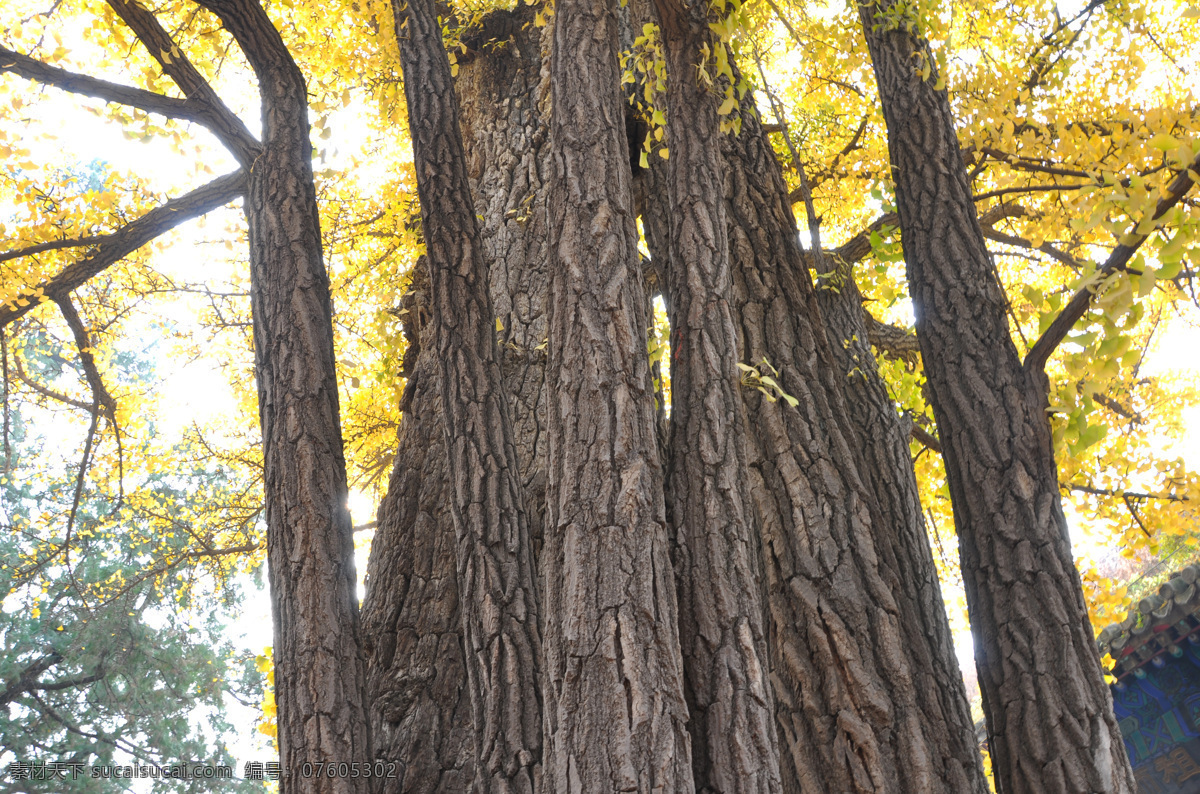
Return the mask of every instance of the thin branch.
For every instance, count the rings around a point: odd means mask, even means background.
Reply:
[[[1200,173],[1200,155],[1197,155],[1188,168],[1181,171],[1167,187],[1165,194],[1157,203],[1153,214],[1139,222],[1129,231],[1096,274],[1095,280],[1078,291],[1033,346],[1025,360],[1024,367],[1030,371],[1043,369],[1050,356],[1074,326],[1087,313],[1097,289],[1107,277],[1119,270],[1124,270],[1133,255],[1155,229],[1155,222],[1179,202],[1194,184],[1192,175]]]
[[[10,389],[8,364],[7,329],[0,326],[0,362],[2,362],[2,371],[4,395],[3,402],[3,429],[4,471],[6,476],[10,476],[12,471],[12,455],[10,437]]]
[[[117,406],[116,401],[106,387],[94,358],[90,336],[68,295],[58,300],[60,310],[70,329],[74,338],[80,360],[93,397],[93,403],[96,413],[103,413],[113,432],[117,449],[119,493],[115,509],[119,509],[124,497],[123,484],[123,446],[120,429],[116,421]]]
[[[1189,502],[1191,497],[1172,494],[1160,494],[1112,489],[1100,488],[1074,483],[1066,483],[1061,486],[1071,491],[1100,496],[1118,497],[1124,499],[1150,499],[1177,502]]]
[[[0,72],[7,72],[69,92],[135,108],[167,117],[199,123],[209,127],[212,122],[211,111],[198,101],[167,96],[154,92],[115,83],[56,67],[6,48],[0,44]]]
[[[1058,249],[1045,241],[1036,247],[1030,241],[1020,237],[1006,234],[989,225],[981,224],[981,229],[985,238],[1008,245],[1039,251],[1064,264],[1076,270],[1082,270],[1086,267],[1085,263]]]
[[[940,441],[938,438],[920,426],[916,422],[912,422],[912,427],[911,434],[914,439],[936,453],[941,454],[942,448]]]
[[[1144,424],[1146,419],[1129,409],[1125,408],[1120,402],[1105,395],[1096,393],[1091,398],[1097,403],[1107,408],[1114,413],[1127,419],[1133,424]]]
[[[143,583],[168,572],[189,559],[214,558],[234,554],[249,553],[259,550],[260,546],[256,544],[246,544],[241,546],[203,551],[184,552],[173,559],[155,568],[146,570],[134,580],[129,582],[114,594],[100,601],[96,606],[100,608],[122,597],[135,588]]]
[[[18,354],[13,356],[13,370],[17,379],[37,393],[47,398],[91,412],[94,410],[95,406],[73,398],[36,382],[25,370]]]
[[[871,235],[887,227],[899,227],[898,215],[892,211],[879,217],[868,226],[830,253],[835,258],[853,265],[871,253]],[[996,205],[979,216],[980,224],[990,226],[1006,218],[1024,216],[1028,214],[1024,207],[1012,202],[1007,202]]]
[[[1095,181],[1077,184],[1061,185],[1036,185],[1032,186],[1003,188],[972,196],[976,202],[1005,195],[1077,190],[1083,188],[1096,186]]]
[[[40,675],[63,659],[62,655],[55,651],[53,651],[28,665],[19,675],[0,692],[0,707],[6,706],[16,698],[33,687]]]
[[[1017,170],[1060,176],[1093,179],[1095,176],[1084,171],[1050,166],[1019,156],[1015,156],[992,147],[983,147],[980,151],[995,160],[1004,163]]]
[[[79,357],[96,406],[103,409],[107,419],[112,422],[115,418],[116,402],[104,384],[95,361],[88,332],[69,297],[65,297],[57,302],[73,336]]]
[[[238,116],[228,107],[161,26],[154,14],[136,2],[121,0],[108,0],[108,5],[128,26],[166,74],[175,82],[188,99],[205,107],[208,120],[204,123],[228,148],[243,167],[250,168],[261,152],[261,146]]]
[[[219,178],[183,196],[172,199],[109,235],[99,237],[94,251],[83,259],[66,267],[61,273],[27,292],[15,301],[0,307],[0,326],[5,326],[27,313],[45,300],[60,300],[97,274],[147,243],[183,222],[207,213],[230,202],[244,193],[246,186],[245,171],[241,170]],[[24,306],[15,304],[20,300],[28,301]]]
[[[796,42],[803,47],[805,43],[791,24],[786,18],[774,0],[766,0],[769,6]]]
[[[1137,525],[1146,536],[1148,538],[1152,537],[1152,534],[1145,525],[1139,515],[1130,495],[1125,493],[1122,498],[1130,514],[1133,518]]]
[[[822,250],[820,239],[820,220],[816,215],[809,183],[803,163],[791,138],[781,104],[776,98],[767,81],[761,58],[756,48],[755,58],[764,90],[772,107],[791,157],[793,165],[800,177],[800,189],[805,207],[811,250],[818,253]]]
[[[41,243],[23,248],[0,253],[0,263],[27,256],[32,256],[42,253],[70,248],[91,246],[96,245],[103,241],[106,236],[92,236],[80,238],[55,240]]]

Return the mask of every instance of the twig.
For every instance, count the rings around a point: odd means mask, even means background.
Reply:
[[[1153,214],[1139,222],[1129,231],[1097,272],[1094,282],[1080,289],[1071,299],[1030,350],[1024,362],[1025,369],[1032,371],[1043,369],[1050,356],[1074,326],[1087,313],[1097,289],[1107,277],[1119,270],[1124,270],[1133,255],[1156,227],[1155,222],[1168,212],[1190,190],[1194,183],[1192,175],[1200,172],[1200,153],[1187,168],[1179,172],[1166,189],[1165,195],[1158,200]]]

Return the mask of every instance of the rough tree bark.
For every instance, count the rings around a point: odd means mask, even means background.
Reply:
[[[432,327],[428,322],[428,271],[416,265],[412,284],[402,303],[408,344],[402,373],[407,379],[400,407],[403,415],[397,436],[396,463],[378,514],[378,527],[372,543],[362,621],[364,645],[369,661],[367,683],[375,758],[404,763],[403,776],[384,780],[380,794],[457,794],[469,790],[474,777],[475,752],[470,693],[467,685],[456,569],[455,534],[448,506],[451,498],[442,425],[436,355]]]
[[[667,481],[680,616],[680,628],[696,790],[700,792],[781,792],[773,697],[769,683],[759,544],[748,485],[745,408],[739,392],[739,341],[730,303],[732,293],[720,147],[721,132],[712,89],[700,82],[698,67],[704,53],[722,45],[710,33],[707,1],[656,0],[668,70],[667,122],[670,259],[667,276],[670,301],[672,401]]]
[[[254,0],[201,0],[201,4],[217,14],[241,47],[256,74],[262,96],[263,136],[261,151],[249,172],[244,206],[249,228],[254,349],[263,443],[269,579],[274,617],[274,651],[278,733],[284,792],[352,792],[362,789],[359,781],[347,778],[302,776],[306,763],[367,763],[370,759],[369,734],[364,697],[365,666],[360,647],[353,551],[336,382],[329,283],[323,259],[311,160],[305,81],[263,8]]]
[[[542,730],[540,671],[542,659],[533,551],[507,399],[501,373],[488,271],[470,188],[460,128],[458,102],[433,0],[396,1],[394,8],[405,85],[430,282],[430,321],[433,326],[448,471],[452,485],[450,507],[456,534],[458,595],[464,630],[464,655],[472,705],[476,754],[474,790],[484,792],[533,792],[540,789]]]
[[[662,484],[645,338],[646,323],[617,60],[616,3],[603,0],[561,0],[556,6],[551,72],[553,100],[551,135],[554,178],[550,186],[551,231],[554,237],[549,316],[547,518],[543,548],[547,746],[546,786],[555,792],[630,791],[694,791],[679,645],[675,589],[667,545]]]
[[[884,578],[897,597],[897,605],[904,613],[901,624],[905,644],[914,659],[914,681],[922,715],[931,723],[944,725],[940,777],[945,780],[961,780],[961,791],[982,794],[987,791],[969,706],[924,521],[909,444],[910,432],[899,415],[879,374],[861,298],[848,262],[832,263],[825,257],[814,269],[823,273],[836,269],[835,288],[816,290],[833,358],[845,388],[846,405],[859,471],[875,500],[871,527]]]
[[[890,1],[860,6],[861,19],[872,58],[886,121],[902,238],[919,339],[940,436],[960,544],[963,576],[977,649],[977,663],[997,787],[1002,792],[1134,792],[1135,785],[1116,721],[1071,551],[1061,503],[1049,423],[1044,373],[1025,370],[1009,334],[1003,290],[988,256],[961,158],[948,96],[935,88],[936,70],[924,81],[915,58],[934,65],[927,42],[897,27]]]
[[[730,243],[736,313],[742,340],[741,361],[761,366],[763,357],[779,372],[782,389],[800,401],[795,409],[782,400],[770,402],[755,390],[745,390],[753,444],[751,468],[757,510],[760,517],[771,626],[769,638],[785,791],[797,792],[979,791],[976,760],[955,754],[964,741],[949,736],[953,728],[925,710],[916,675],[927,655],[907,642],[924,628],[908,625],[920,612],[904,603],[906,592],[894,589],[875,543],[877,514],[873,495],[858,474],[840,374],[831,353],[810,277],[804,265],[782,175],[748,94],[741,104],[742,134],[723,138]]]
[[[406,760],[407,778],[392,782],[386,792],[458,794],[469,789],[474,776],[472,717],[462,649],[462,622],[455,568],[454,531],[448,508],[450,498],[437,372],[437,353],[429,320],[427,271],[419,265],[403,305],[408,345],[403,373],[406,379],[395,464],[373,542],[363,614],[364,637],[370,657],[369,679],[376,758]],[[540,105],[549,88],[539,41],[548,31],[524,25],[533,19],[533,8],[524,5],[514,12],[498,11],[484,18],[481,29],[463,36],[470,49],[460,56],[456,81],[467,162],[496,313],[504,325],[501,359],[524,488],[532,517],[541,515],[545,478],[543,408],[544,352],[537,349],[545,338],[546,250],[544,181],[548,168],[548,120]],[[540,523],[530,531],[540,537]]]

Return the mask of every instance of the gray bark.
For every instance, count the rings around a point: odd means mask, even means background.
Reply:
[[[565,0],[556,5],[551,72],[553,103],[551,129],[554,175],[550,188],[551,228],[554,240],[550,287],[547,518],[543,550],[546,675],[547,788],[559,792],[626,791],[693,791],[674,584],[669,557],[653,402],[645,344],[645,300],[640,276],[617,58],[616,4],[598,0]]]
[[[456,535],[456,562],[467,674],[472,704],[476,754],[474,791],[532,793],[540,789],[542,726],[540,679],[541,651],[533,552],[508,404],[501,374],[488,270],[471,194],[454,87],[433,0],[410,0],[394,4],[430,278],[430,320],[434,327],[443,427],[452,486],[451,513]]]
[[[731,306],[731,284],[717,102],[697,76],[702,50],[724,45],[714,39],[708,26],[708,2],[686,3],[656,0],[668,66],[668,175],[670,260],[667,276],[671,326],[672,409],[667,477],[674,559],[679,596],[680,628],[697,792],[781,792],[773,697],[769,683],[760,553],[747,467],[746,415],[739,384],[739,341]]]
[[[902,240],[919,339],[943,452],[960,545],[960,551],[997,788],[1006,794],[1030,792],[1133,792],[1135,786],[1103,675],[1062,510],[1047,410],[1045,375],[1024,368],[1009,334],[1004,293],[987,253],[959,150],[948,94],[935,88],[936,71],[925,81],[914,67],[914,53],[934,64],[927,42],[902,29],[890,29],[884,15],[891,3],[859,6],[887,124]]]
[[[329,281],[323,260],[311,158],[305,81],[263,8],[254,0],[203,0],[235,37],[258,77],[264,122],[262,149],[249,173],[244,205],[249,227],[252,308],[256,374],[263,441],[268,566],[274,621],[275,686],[283,792],[344,793],[366,790],[363,781],[338,777],[305,777],[306,764],[331,763],[365,764],[371,757],[365,693],[365,665],[360,645],[353,549],[338,404]]]
[[[405,760],[410,770],[401,788],[397,780],[389,791],[457,793],[468,789],[474,776],[473,737],[464,659],[445,446],[441,437],[442,405],[437,383],[437,351],[427,324],[429,285],[420,265],[404,305],[409,348],[405,358],[406,385],[395,467],[380,513],[369,569],[368,590],[364,606],[364,631],[371,653],[372,722],[376,731],[377,758]],[[455,86],[462,110],[461,121],[467,165],[496,314],[504,326],[500,351],[505,391],[509,398],[521,480],[531,517],[540,515],[544,482],[543,384],[544,352],[537,349],[545,337],[546,248],[544,175],[548,165],[547,117],[538,100],[549,91],[538,41],[543,32],[528,25],[533,10],[523,7],[514,12],[497,12],[484,18],[481,28],[465,37],[471,52],[461,56]],[[540,524],[532,525],[531,535],[540,536]]]
[[[763,358],[779,371],[781,388],[800,402],[794,409],[781,399],[771,403],[757,391],[745,390],[753,443],[751,473],[762,536],[770,615],[769,641],[785,791],[798,792],[969,791],[970,758],[948,766],[947,727],[926,717],[917,688],[924,657],[908,644],[904,619],[913,611],[900,603],[907,595],[892,587],[875,541],[875,498],[858,474],[841,381],[802,257],[782,176],[748,95],[742,104],[742,133],[723,139],[736,314],[741,330],[743,362],[760,366]]]

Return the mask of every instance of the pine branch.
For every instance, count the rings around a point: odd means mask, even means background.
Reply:
[[[245,171],[239,171],[219,178],[183,196],[171,200],[124,226],[112,234],[94,238],[95,250],[85,258],[66,267],[61,273],[27,292],[22,297],[29,302],[21,307],[13,303],[0,307],[0,327],[5,326],[21,317],[46,300],[61,300],[94,276],[157,237],[185,221],[199,216],[228,203],[244,193],[246,182]]]

